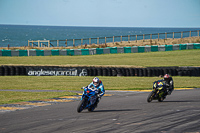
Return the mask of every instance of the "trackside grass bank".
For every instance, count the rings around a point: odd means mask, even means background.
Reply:
[[[75,56],[43,56],[21,57],[0,57],[0,65],[36,65],[36,66],[48,65],[71,66],[108,66],[139,67],[149,67],[170,66],[200,66],[200,49],[196,49],[198,50],[185,50],[158,52],[139,53],[113,54],[97,55]]]
[[[0,57],[0,65],[17,65],[54,66],[100,66],[105,67],[112,66],[135,67],[148,67],[171,66],[200,66],[200,49],[195,50],[189,50],[157,52],[141,53],[119,54],[94,55],[80,56],[45,56],[23,57]],[[94,77],[86,76],[87,77],[69,76],[0,76],[1,86],[0,84],[0,89],[3,90],[13,89],[18,90],[67,90],[64,92],[12,92],[0,91],[0,104],[13,103],[13,102],[24,101],[36,100],[50,98],[58,97],[66,95],[74,95],[76,94],[67,91],[80,91],[80,88],[87,85],[91,82]],[[162,78],[157,77],[113,77],[103,76],[98,78],[102,80],[106,90],[146,90],[146,89],[150,90],[154,81]],[[175,88],[200,88],[200,77],[183,77],[175,76],[174,79],[175,84]]]
[[[3,104],[13,103],[27,101],[31,101],[45,99],[61,97],[61,96],[76,95],[76,93],[70,92],[24,92],[8,91],[0,91],[0,105]]]
[[[24,101],[37,100],[49,98],[53,98],[62,96],[67,95],[74,95],[77,93],[72,93],[67,91],[81,91],[81,89],[80,88],[87,85],[92,81],[93,77],[82,77],[56,76],[0,76],[1,84],[0,89],[6,90],[11,89],[22,90],[20,89],[29,90],[67,90],[63,92],[11,92],[1,91],[0,94],[0,104],[13,103],[13,102]],[[102,81],[104,85],[106,90],[150,90],[152,87],[153,81],[160,79],[162,79],[158,77],[99,77]],[[200,88],[200,83],[199,85],[200,77],[181,77],[177,76],[172,78],[174,78],[175,86],[175,88]]]

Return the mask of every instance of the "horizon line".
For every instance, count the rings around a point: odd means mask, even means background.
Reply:
[[[4,25],[17,26],[45,26],[60,27],[97,27],[102,28],[100,27],[105,28],[200,28],[200,27],[178,27],[172,26],[173,27],[168,26],[170,27],[166,26],[167,27],[161,26],[156,27],[154,26],[142,26],[144,27],[138,26],[133,27],[131,26],[73,26],[59,25],[41,25],[27,24],[0,24],[0,25]]]

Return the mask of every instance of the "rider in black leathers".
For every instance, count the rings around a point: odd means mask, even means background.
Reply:
[[[174,89],[174,83],[172,77],[171,78],[169,74],[165,74],[164,77],[164,79],[163,79],[166,83],[166,88],[167,86],[166,90],[167,88],[167,95],[171,95],[171,94]]]

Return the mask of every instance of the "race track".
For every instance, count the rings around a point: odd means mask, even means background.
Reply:
[[[144,132],[153,133],[157,132],[160,133],[177,133],[200,132],[200,89],[190,89],[186,90],[176,90],[162,102],[154,101],[150,103],[147,103],[147,97],[150,92],[118,91],[106,91],[107,94],[114,94],[111,96],[103,97],[94,112],[89,112],[86,110],[80,113],[76,112],[79,101],[75,101],[55,104],[51,105],[32,108],[21,110],[0,113],[0,132],[3,133],[46,133],[92,133],[90,132],[99,133],[103,132],[114,133],[140,133]]]

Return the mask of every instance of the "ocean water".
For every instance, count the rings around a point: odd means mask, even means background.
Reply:
[[[113,40],[113,36],[115,36],[115,41],[121,41],[121,37],[119,36],[123,36],[123,41],[128,41],[128,35],[130,35],[130,40],[136,40],[135,35],[138,35],[137,40],[141,39],[144,37],[141,35],[146,34],[144,39],[149,39],[150,37],[149,33],[150,34],[155,34],[155,35],[152,36],[153,39],[158,37],[156,34],[158,33],[164,33],[181,32],[183,31],[183,37],[187,37],[189,36],[189,32],[184,32],[185,31],[195,31],[200,30],[200,28],[161,28],[127,27],[82,27],[60,26],[42,26],[22,25],[0,25],[0,47],[6,47],[8,46],[13,47],[28,46],[28,40],[52,40],[51,42],[55,47],[57,44],[57,40],[62,40],[60,41],[59,42],[59,46],[66,46],[65,43],[66,38],[68,40],[67,45],[69,46],[73,46],[73,39],[75,39],[75,42],[74,42],[76,46],[81,44],[81,43],[85,44],[89,44],[90,42],[88,38],[92,38],[90,43],[97,43],[97,39],[99,36],[99,43],[105,43],[105,37],[107,37],[106,42],[112,42]],[[180,33],[176,33],[174,38],[180,38],[181,34]],[[196,36],[199,34],[196,32],[192,32],[192,36]],[[165,38],[165,34],[160,34],[159,38]],[[168,34],[167,37],[172,37],[172,34]],[[83,39],[83,42],[81,42],[81,39]]]

